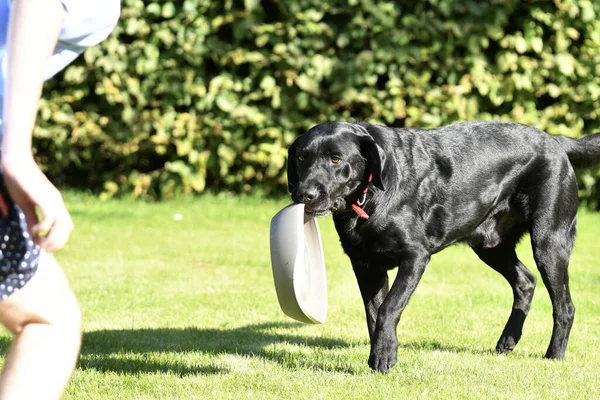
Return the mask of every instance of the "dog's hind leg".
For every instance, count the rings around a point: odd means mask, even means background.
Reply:
[[[536,283],[536,278],[521,262],[517,257],[515,250],[516,240],[502,242],[499,246],[492,248],[479,247],[473,249],[481,260],[498,272],[507,280],[511,287],[513,292],[513,302],[512,311],[496,347],[497,353],[507,353],[513,350],[521,337],[523,325],[529,311]]]
[[[549,293],[553,309],[553,328],[551,340],[545,358],[561,359],[565,353],[571,328],[574,320],[575,308],[572,301],[569,287],[568,268],[569,260],[573,246],[575,231],[575,218],[573,218],[570,225],[556,230],[549,228],[546,223],[543,228],[536,227],[532,230],[531,238],[534,256],[543,281]]]
[[[536,172],[536,185],[529,185],[529,197],[531,214],[529,219],[531,240],[534,258],[550,297],[553,310],[553,328],[551,341],[544,357],[553,359],[561,359],[565,353],[571,328],[574,320],[575,308],[571,298],[569,286],[568,267],[576,233],[576,218],[578,202],[576,179],[573,170],[566,164],[565,160],[556,160],[540,166]]]

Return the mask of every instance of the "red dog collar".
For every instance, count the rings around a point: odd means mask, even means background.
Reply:
[[[352,208],[360,218],[367,220],[369,219],[369,216],[362,208],[366,200],[366,194],[368,191],[368,184],[363,191],[362,195],[361,196],[356,202],[352,204]],[[368,183],[372,182],[372,174],[369,175]]]

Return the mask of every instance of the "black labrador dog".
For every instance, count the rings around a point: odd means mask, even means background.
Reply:
[[[553,332],[545,358],[559,359],[564,356],[574,315],[568,280],[568,265],[575,237],[578,190],[573,166],[587,166],[600,162],[600,133],[579,140],[549,135],[535,128],[517,123],[490,121],[461,123],[430,130],[392,128],[364,123],[329,122],[317,125],[298,138],[289,148],[288,171],[289,190],[295,203],[305,203],[305,213],[318,218],[331,213],[344,250],[350,258],[364,302],[371,346],[368,366],[377,371],[386,372],[397,363],[397,324],[432,255],[450,245],[459,242],[467,243],[483,261],[504,276],[512,288],[514,299],[512,312],[496,346],[497,353],[506,353],[513,350],[520,338],[536,284],[536,278],[517,258],[515,246],[526,232],[530,233],[535,261],[550,295],[553,308]],[[398,266],[397,276],[389,289],[387,271]]]

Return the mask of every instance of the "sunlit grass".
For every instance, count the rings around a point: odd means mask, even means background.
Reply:
[[[550,301],[540,279],[521,342],[512,354],[500,357],[492,351],[508,316],[512,301],[510,289],[502,277],[481,263],[466,246],[456,246],[435,256],[399,324],[399,363],[388,375],[372,374],[367,365],[369,347],[362,303],[349,261],[342,252],[330,218],[320,219],[327,267],[329,298],[328,321],[322,325],[298,324],[281,313],[275,293],[269,257],[269,219],[288,202],[253,198],[206,197],[153,204],[125,200],[102,202],[88,195],[68,194],[67,199],[77,227],[67,248],[57,255],[83,307],[84,335],[81,358],[65,398],[79,399],[188,398],[276,399],[501,398],[600,398],[600,375],[596,353],[600,343],[600,256],[597,245],[600,234],[600,215],[581,211],[578,238],[570,269],[572,290],[577,313],[566,358],[558,363],[542,359],[550,339],[552,323]],[[537,274],[526,239],[519,248],[522,261]],[[3,332],[0,341],[5,349],[10,336]]]

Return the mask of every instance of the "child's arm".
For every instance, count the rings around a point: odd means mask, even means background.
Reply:
[[[54,51],[60,32],[64,16],[64,8],[59,0],[12,0],[6,51],[5,55],[8,61],[4,97],[4,132],[2,146],[1,165],[5,184],[12,198],[25,214],[30,232],[36,242],[49,252],[57,250],[65,244],[73,228],[72,221],[59,192],[45,176],[34,161],[32,153],[32,133],[35,123],[44,77],[44,71],[47,61]],[[41,214],[41,221],[36,214],[36,207]]]

